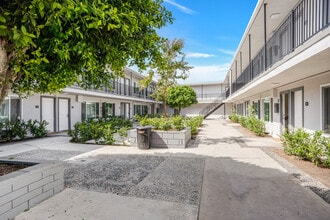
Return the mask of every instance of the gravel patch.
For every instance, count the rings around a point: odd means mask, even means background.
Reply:
[[[311,190],[319,196],[325,201],[330,204],[330,189],[318,181],[289,162],[277,154],[275,153],[270,149],[263,148],[262,150],[268,155],[276,161],[283,167],[293,176],[299,180],[301,185]]]
[[[17,154],[9,156],[14,159],[20,159],[37,160],[45,160],[58,161],[62,161],[78,155],[83,153],[85,152],[77,151],[70,151],[54,150],[36,149],[38,150],[33,150]]]
[[[137,156],[115,155],[117,156],[109,155],[99,155],[94,157],[92,162],[85,164],[68,163],[65,172],[65,186],[71,188],[101,192],[108,192],[120,195],[128,195],[131,187],[137,185],[161,163],[166,159],[164,157],[150,156]]]
[[[90,162],[85,164],[67,163],[65,171],[65,186],[76,189],[113,193],[118,195],[144,198],[197,205],[199,204],[202,183],[204,163],[204,159],[200,158],[189,158],[137,155],[99,155]]]
[[[204,165],[204,159],[200,158],[189,158],[169,157],[155,169],[156,170],[149,175],[140,183],[134,187],[132,189],[129,194],[132,196],[167,201],[176,202],[194,205],[198,205],[200,200],[200,193],[202,185],[202,181]]]

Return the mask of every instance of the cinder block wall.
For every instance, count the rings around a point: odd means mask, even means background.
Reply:
[[[151,147],[158,148],[185,148],[189,142],[191,138],[191,128],[187,128],[181,131],[158,131],[160,130],[155,131],[155,130],[151,131],[151,140],[150,138],[151,143]],[[137,147],[137,130],[133,128],[130,132],[130,138],[131,146],[136,147]]]
[[[55,164],[38,164],[0,177],[0,219],[10,219],[23,212],[29,209],[35,205],[57,193],[63,190],[64,186],[64,165],[60,162]]]

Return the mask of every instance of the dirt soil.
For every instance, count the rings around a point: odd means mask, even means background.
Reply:
[[[12,164],[4,163],[0,163],[0,176],[2,176],[18,170],[23,169],[29,166],[30,165],[24,164]]]
[[[302,160],[295,156],[285,154],[285,152],[281,149],[277,148],[272,150],[274,152],[286,160],[300,169],[309,175],[316,179],[322,183],[326,186],[330,188],[330,169],[326,168],[318,167],[311,162],[310,161]]]

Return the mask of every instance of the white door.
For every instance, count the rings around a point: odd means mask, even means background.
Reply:
[[[59,131],[64,131],[69,130],[69,100],[67,99],[59,99]]]
[[[48,122],[47,128],[48,132],[54,132],[54,126],[55,128],[54,119],[54,98],[44,97],[42,97],[41,100],[42,100],[41,105],[41,120],[44,120]]]
[[[299,90],[294,92],[294,127],[297,128],[302,128],[303,126],[303,101],[302,90]]]

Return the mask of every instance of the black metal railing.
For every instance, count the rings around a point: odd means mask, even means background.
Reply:
[[[222,93],[221,95],[216,98],[213,102],[209,104],[205,107],[199,112],[199,115],[204,116],[208,115],[209,113],[223,103],[223,101],[225,98],[225,93]]]
[[[89,89],[89,91],[93,91],[102,93],[113,94],[124,96],[128,96],[132,97],[145,99],[154,100],[153,96],[152,98],[153,91],[154,90],[150,87],[140,90],[139,88],[121,83],[114,82],[111,88],[107,87],[105,87],[97,89]],[[82,89],[82,88],[76,85],[70,87],[75,88],[77,88]]]
[[[232,93],[236,92],[246,85],[283,58],[323,29],[329,27],[330,23],[330,0],[301,0],[278,28],[276,30],[272,36],[265,45],[253,59],[249,65],[245,68],[237,79],[233,80],[231,87],[232,87]],[[226,97],[230,97],[229,88],[226,92]]]
[[[224,97],[225,95],[225,93],[223,92],[221,93],[210,93],[196,94],[197,99],[199,102],[208,101],[213,101],[219,97],[221,96]]]

